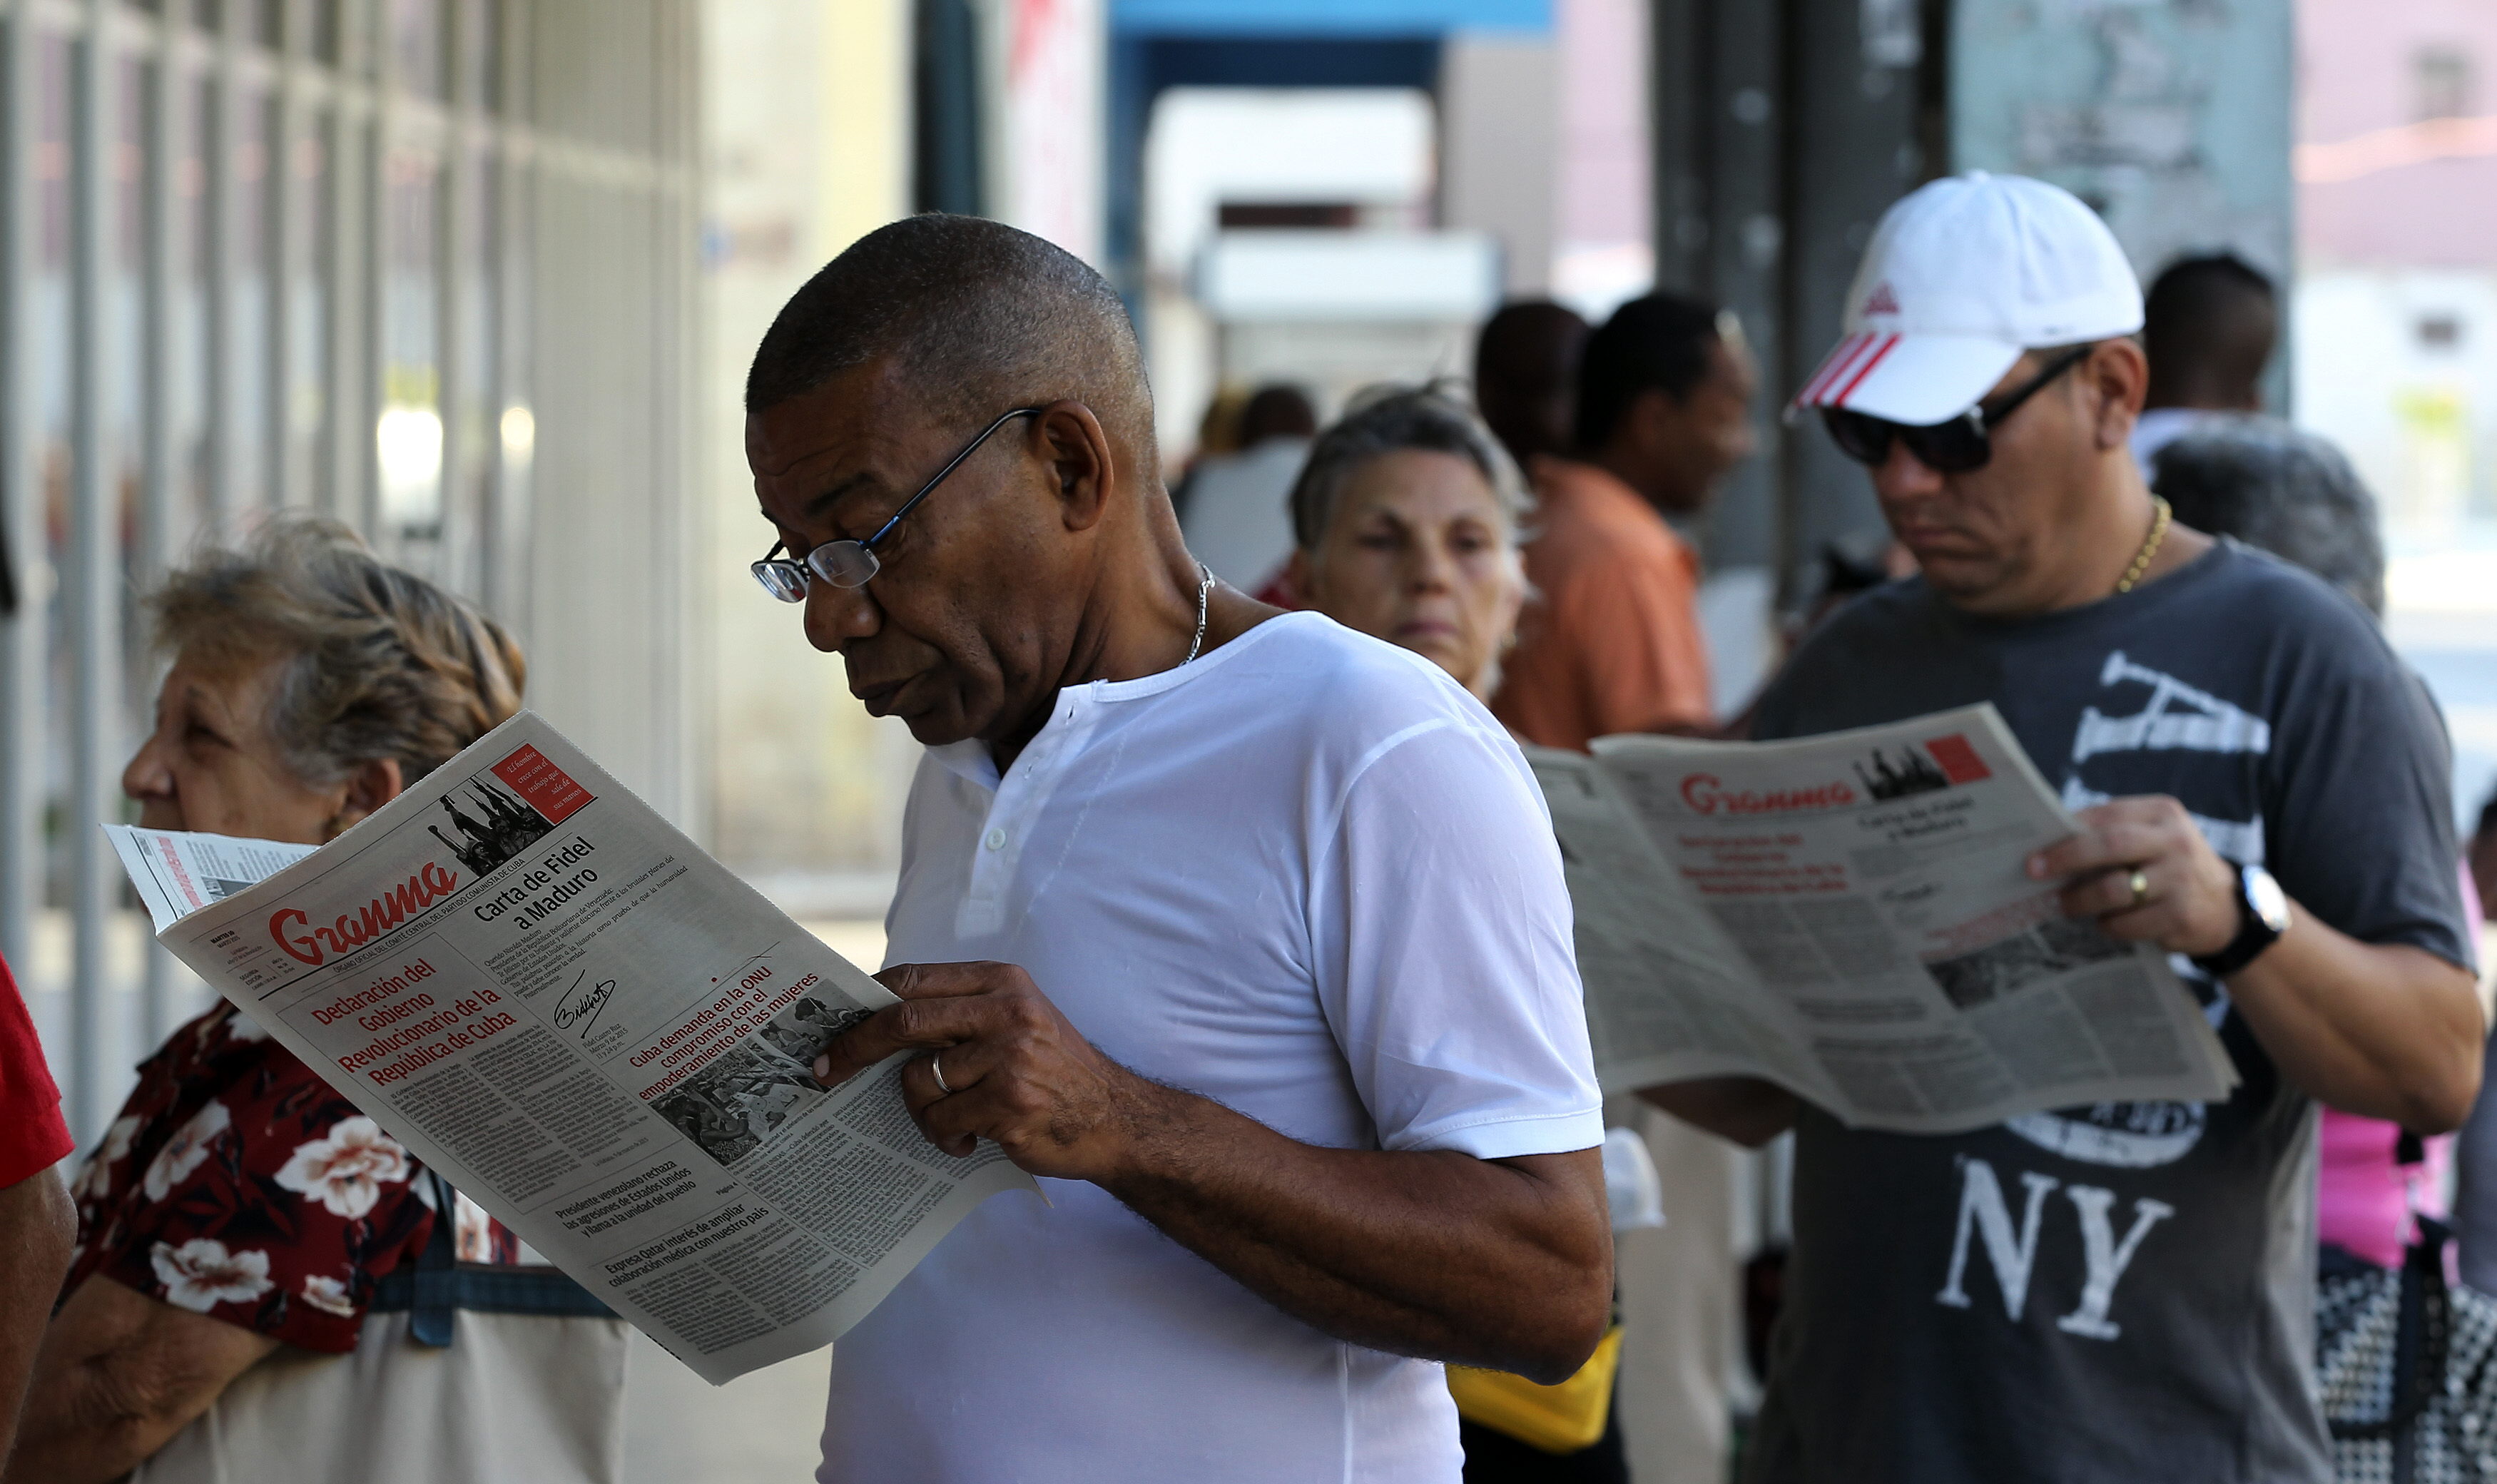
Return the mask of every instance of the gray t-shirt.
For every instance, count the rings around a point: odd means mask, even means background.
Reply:
[[[2316,1202],[2312,1103],[2284,1081],[2215,986],[2199,985],[2244,1081],[2227,1103],[2096,1105],[2027,1116],[1963,1136],[1932,1137],[1849,1130],[1814,1108],[1798,1123],[1793,1196],[1795,1240],[1749,1478],[1752,1484],[2137,1484],[2137,1480],[2323,1481],[2331,1477],[2325,1435],[2310,1394]],[[2228,541],[2134,593],[2029,620],[1985,620],[1955,612],[1914,578],[1870,593],[1829,620],[1762,699],[1755,737],[1808,736],[1991,700],[2068,807],[2155,792],[2178,797],[2224,857],[2265,866],[2315,918],[2371,943],[2408,943],[2466,964],[2443,729],[2424,694],[2355,604],[2298,570]]]

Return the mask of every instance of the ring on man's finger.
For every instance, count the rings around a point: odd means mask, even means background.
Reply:
[[[932,1054],[929,1063],[932,1075],[944,1095],[952,1095],[955,1090],[947,1083],[941,1071],[941,1054]]]
[[[2150,887],[2148,877],[2143,870],[2136,868],[2130,873],[2128,880],[2132,906],[2137,908],[2145,904],[2149,899]]]

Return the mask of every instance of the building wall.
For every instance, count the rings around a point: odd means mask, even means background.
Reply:
[[[2297,408],[2300,420],[2343,444],[2380,498],[2396,553],[2445,547],[2459,539],[2497,543],[2497,8],[2465,0],[2307,0],[2300,6],[2299,230],[2304,262],[2295,302]]]
[[[1554,18],[1560,79],[1556,187],[1551,205],[1554,296],[1596,319],[1654,285],[1649,42],[1646,0],[1557,0]]]
[[[2299,339],[2294,370],[2299,422],[2339,443],[2375,494],[2396,554],[2452,543],[2473,526],[2497,526],[2497,268],[2343,264],[2315,269],[2300,279],[2293,302]]]
[[[145,722],[161,669],[135,600],[200,543],[236,543],[273,511],[309,511],[351,523],[386,556],[476,600],[517,630],[533,662],[529,702],[665,811],[699,828],[692,738],[685,354],[693,249],[693,0],[329,0],[317,4],[83,6],[2,3],[0,282],[0,509],[20,601],[0,626],[0,947],[27,988],[79,1135],[91,1137],[126,1091],[132,1064],[205,1003],[199,983],[151,945],[93,825],[125,814],[117,777]],[[100,47],[84,22],[110,15]]]
[[[1953,168],[2022,172],[2062,183],[2100,208],[2146,276],[2182,252],[2230,245],[2263,269],[2285,278],[2292,262],[2291,180],[2286,152],[2293,83],[2291,28],[2275,7],[2164,4],[2039,6],[2024,0],[1961,0],[1953,8],[1950,35],[1950,144]]]
[[[2482,268],[2497,255],[2497,8],[2475,0],[2305,0],[2299,5],[2298,211],[2300,245],[2312,268],[2357,264]],[[2460,63],[2459,96],[2448,100],[2434,80],[2445,60]],[[2430,109],[2458,102],[2459,120],[2427,119]]]
[[[701,574],[683,559],[695,537],[688,358],[694,328],[696,29],[685,0],[534,0],[528,57],[543,128],[559,139],[577,139],[621,155],[608,171],[546,171],[529,208],[534,410],[533,508],[523,613],[531,657],[530,702],[629,786],[697,837],[707,832],[700,775],[701,615],[693,597]]]
[[[1447,226],[1488,233],[1501,245],[1504,293],[1513,298],[1546,297],[1551,291],[1555,249],[1555,193],[1561,134],[1559,94],[1564,82],[1551,37],[1541,35],[1483,33],[1452,37],[1443,50],[1440,78],[1441,145],[1440,218]]]
[[[774,540],[757,511],[743,455],[743,385],[753,352],[779,307],[817,268],[862,234],[909,211],[909,0],[711,0],[705,7],[703,332],[699,351],[701,590],[709,704],[703,719],[710,755],[706,780],[713,847],[733,868],[801,914],[880,917],[898,857],[901,802],[917,750],[899,722],[871,719],[848,693],[840,660],[811,649],[801,631],[801,609],[773,602],[744,571]]]

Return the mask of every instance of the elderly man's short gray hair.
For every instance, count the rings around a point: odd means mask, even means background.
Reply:
[[[1437,383],[1427,387],[1380,386],[1357,394],[1343,418],[1321,433],[1312,445],[1289,498],[1297,545],[1306,553],[1316,553],[1333,521],[1344,485],[1358,468],[1384,455],[1408,450],[1450,454],[1467,459],[1483,475],[1513,533],[1531,508],[1531,500],[1516,464],[1494,434],[1470,409]]]
[[[281,662],[269,723],[288,768],[314,786],[334,783],[364,762],[395,759],[412,783],[517,711],[526,675],[522,651],[500,625],[431,583],[381,561],[344,525],[299,516],[271,520],[243,551],[210,550],[170,576],[150,600],[160,648],[217,666]]]
[[[2374,497],[2336,445],[2275,419],[2231,413],[2210,417],[2160,450],[2155,457],[2157,491],[2170,502],[2176,521],[2213,534],[2230,536],[2308,570],[2348,592],[2380,617],[2384,610],[2386,561]]]

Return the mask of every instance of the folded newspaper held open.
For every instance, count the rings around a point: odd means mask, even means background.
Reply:
[[[2155,948],[2122,943],[2060,911],[2055,886],[2026,876],[2027,856],[2074,833],[2074,826],[1990,704],[1881,726],[1778,743],[1705,742],[1638,735],[1597,739],[1593,755],[1529,748],[1551,807],[1576,912],[1576,941],[1599,1079],[1607,1092],[1732,1073],[1772,1079],[1854,1126],[1934,1133],[1964,1131],[2038,1109],[2103,1101],[2222,1099],[2238,1076],[2197,1002]]]
[[[727,871],[532,713],[522,712],[324,848],[106,826],[169,949],[393,1135],[577,1280],[714,1384],[832,1342],[875,1306],[965,1213],[995,1191],[1037,1186],[990,1143],[957,1160],[926,1142],[901,1100],[900,1056],[828,1091],[808,1072],[816,1048],[894,997]]]

